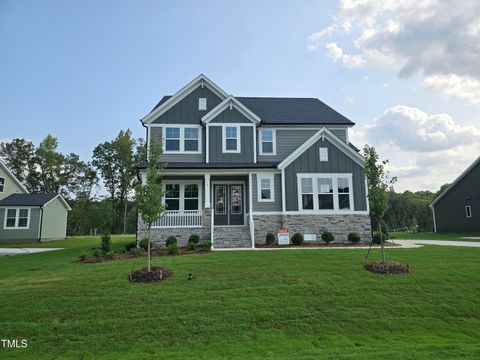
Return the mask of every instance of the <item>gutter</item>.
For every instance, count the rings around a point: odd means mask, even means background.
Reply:
[[[42,204],[40,207],[41,213],[39,229],[39,236],[38,241],[41,242],[42,230],[43,223],[43,219],[44,209]]]

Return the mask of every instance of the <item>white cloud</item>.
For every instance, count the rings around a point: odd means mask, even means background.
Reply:
[[[329,56],[335,61],[339,61],[345,68],[364,68],[369,66],[393,68],[402,78],[416,74],[421,74],[427,77],[425,85],[435,91],[450,97],[454,97],[478,104],[478,86],[480,79],[480,8],[480,1],[461,2],[450,0],[435,1],[431,0],[385,0],[381,1],[369,0],[342,0],[335,18],[330,26],[309,36],[307,40],[307,47],[312,50],[321,48],[321,44],[325,44]],[[345,52],[333,36],[349,35],[352,40],[350,45],[356,50],[351,53]],[[448,86],[452,81],[466,86],[453,92]]]
[[[406,190],[438,190],[441,185],[453,180],[472,162],[480,155],[480,129],[470,126],[460,126],[447,114],[428,114],[417,108],[399,105],[388,109],[377,119],[361,128],[351,132],[352,142],[358,145],[368,143],[376,147],[382,158],[391,159],[388,168],[392,176],[397,176],[399,180],[396,189],[401,191]]]
[[[435,75],[427,77],[423,82],[424,86],[429,88],[438,93],[450,98],[456,98],[468,101],[473,104],[480,104],[480,81],[467,76],[458,76],[454,74],[450,74],[446,75]]]

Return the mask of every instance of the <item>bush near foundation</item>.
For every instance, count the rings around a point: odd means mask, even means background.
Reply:
[[[360,242],[361,238],[358,232],[352,232],[348,234],[348,241],[351,243],[355,244]]]
[[[266,238],[266,243],[267,245],[271,245],[274,244],[276,239],[275,240],[275,235],[272,233],[267,233]]]
[[[322,233],[321,237],[324,242],[328,244],[329,243],[334,241],[335,239],[334,235],[330,232],[328,231],[326,231]]]
[[[302,234],[300,233],[296,233],[292,236],[291,240],[294,245],[300,245],[304,242],[304,238]]]

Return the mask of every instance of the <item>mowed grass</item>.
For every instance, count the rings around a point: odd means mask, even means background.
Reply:
[[[391,232],[390,234],[393,239],[402,239],[407,240],[411,239],[418,240],[441,240],[464,241],[480,241],[480,234],[480,233],[446,233],[424,232],[420,232],[416,233],[414,232],[410,233],[404,232]],[[466,237],[475,237],[479,238],[479,239],[466,239]]]
[[[363,270],[362,261],[366,250],[294,250],[217,252],[199,255],[154,258],[154,265],[161,265],[173,270],[174,276],[160,284],[129,284],[126,276],[131,270],[145,265],[145,258],[134,260],[81,265],[72,263],[83,250],[96,246],[99,239],[79,238],[40,246],[65,246],[66,250],[56,252],[0,258],[0,338],[28,339],[28,349],[0,349],[0,359],[211,359],[222,358],[277,359],[318,358],[333,359],[437,359],[478,358],[480,353],[480,249],[429,246],[417,249],[387,249],[387,255],[391,260],[405,262],[412,266],[413,273],[406,276],[388,276],[373,274]],[[114,237],[115,246],[120,247],[131,239]],[[194,273],[193,281],[187,281],[189,271]],[[380,257],[375,249],[371,257]]]

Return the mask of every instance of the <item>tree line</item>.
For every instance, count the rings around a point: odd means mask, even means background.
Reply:
[[[88,235],[92,229],[114,233],[134,233],[136,229],[136,220],[137,216],[133,190],[138,181],[136,168],[139,163],[146,161],[146,149],[144,140],[140,138],[136,139],[132,137],[131,129],[121,130],[115,138],[97,145],[93,150],[91,161],[84,161],[75,153],[64,154],[59,151],[59,143],[57,138],[49,134],[36,147],[31,140],[17,138],[0,143],[0,157],[9,169],[26,188],[30,193],[58,193],[65,197],[72,209],[68,216],[67,235]]]
[[[58,193],[65,197],[72,209],[68,218],[67,235],[88,235],[93,228],[101,232],[106,231],[116,234],[136,233],[137,211],[134,190],[139,181],[137,173],[137,165],[146,161],[146,146],[143,138],[133,139],[131,129],[119,131],[115,138],[98,144],[93,150],[91,161],[84,161],[75,153],[62,154],[58,149],[59,143],[57,138],[49,134],[36,147],[29,139],[17,138],[0,143],[0,157],[11,171],[30,192]],[[432,231],[433,227],[432,213],[428,206],[448,185],[443,185],[438,192],[423,191],[396,193],[392,186],[387,193],[388,209],[385,214],[382,225],[390,230],[409,230]]]

